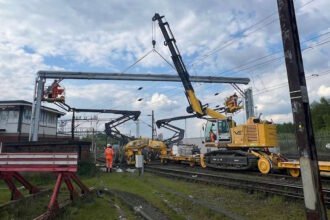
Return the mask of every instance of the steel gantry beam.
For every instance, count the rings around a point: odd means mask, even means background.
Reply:
[[[33,101],[31,122],[29,140],[32,141],[37,141],[38,139],[39,128],[40,112],[42,97],[45,83],[46,79],[59,79],[92,80],[116,80],[139,81],[153,81],[176,82],[181,82],[181,78],[177,75],[165,74],[143,74],[121,73],[108,73],[86,72],[57,71],[46,71],[42,70],[37,72],[37,76],[35,86]],[[190,82],[211,83],[221,83],[238,84],[242,84],[246,85],[250,82],[249,78],[220,77],[211,76],[190,76]]]
[[[156,81],[177,82],[181,82],[180,77],[176,75],[166,74],[142,74],[120,73],[106,73],[84,72],[79,72],[57,71],[40,71],[37,73],[40,78],[51,79],[64,79],[97,80],[118,80],[141,81]],[[251,81],[249,78],[220,77],[210,76],[190,76],[190,80],[193,82],[208,83],[222,83],[247,84]]]

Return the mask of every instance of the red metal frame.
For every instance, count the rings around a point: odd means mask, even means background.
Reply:
[[[36,193],[40,190],[30,183],[22,176],[17,172],[53,172],[57,174],[57,178],[50,201],[48,205],[48,211],[51,213],[59,208],[58,197],[63,180],[64,181],[70,193],[70,199],[72,200],[78,196],[78,194],[74,187],[73,182],[80,188],[81,194],[87,193],[90,191],[80,180],[76,175],[77,169],[77,163],[78,157],[77,153],[4,153],[0,155],[0,179],[4,180],[11,192],[11,199],[16,200],[22,198],[23,194],[18,190],[14,182],[15,179],[22,184],[25,188],[29,190],[30,194]]]
[[[0,154],[0,171],[17,172],[77,172],[77,161],[78,157],[77,153],[59,153],[4,153]]]
[[[2,168],[1,167],[0,172],[77,172],[77,166],[68,166],[62,167],[64,166],[43,165],[44,166],[36,165],[37,166],[29,165],[29,167],[25,166],[27,165],[14,165],[16,166],[11,165],[13,166]]]
[[[63,181],[63,179],[70,193],[70,199],[73,200],[78,196],[78,194],[73,185],[71,181],[72,180],[78,185],[80,189],[82,194],[86,194],[90,191],[80,180],[76,175],[75,173],[69,172],[59,172],[58,174],[56,183],[54,187],[52,195],[50,201],[48,205],[48,210],[51,211],[57,210],[59,207],[57,198]]]
[[[7,185],[11,192],[11,200],[16,200],[23,197],[22,193],[18,190],[13,180],[15,179],[19,182],[27,189],[28,189],[30,194],[33,194],[39,192],[39,189],[31,184],[22,176],[19,173],[15,172],[1,172],[0,170],[0,179],[3,179]]]

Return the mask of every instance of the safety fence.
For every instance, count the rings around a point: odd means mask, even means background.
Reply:
[[[294,133],[279,133],[278,136],[280,151],[283,154],[297,154],[297,146],[295,137]],[[330,131],[320,131],[315,133],[315,142],[318,154],[324,156],[328,156],[330,159]]]

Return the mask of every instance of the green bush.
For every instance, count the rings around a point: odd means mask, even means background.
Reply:
[[[97,169],[94,162],[88,161],[82,161],[78,163],[78,175],[83,176],[91,177],[95,176],[96,172],[97,174]]]

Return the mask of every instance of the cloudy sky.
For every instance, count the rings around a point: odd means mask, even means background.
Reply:
[[[152,49],[152,17],[156,11],[164,16],[170,24],[185,63],[191,75],[232,76],[251,78],[250,84],[241,88],[252,87],[257,112],[278,123],[292,121],[285,66],[283,56],[280,29],[276,1],[246,0],[223,1],[181,0],[156,1],[100,0],[89,1],[85,0],[50,0],[38,1],[0,0],[0,79],[2,83],[0,90],[1,100],[32,100],[35,76],[38,70],[57,70],[108,72],[122,72]],[[142,110],[140,129],[142,135],[150,136],[150,114],[153,109],[157,119],[184,115],[187,104],[181,83],[102,81],[80,81],[66,80],[61,83],[66,89],[66,103],[77,108],[101,108],[135,110]],[[319,100],[322,96],[330,98],[330,64],[329,60],[330,50],[330,0],[296,0],[295,4],[299,31],[310,101]],[[233,88],[228,85],[194,83],[195,91],[202,102],[211,106],[222,105],[225,97],[234,92]],[[152,53],[126,72],[130,73],[177,74],[157,53]],[[182,122],[175,123],[179,126],[187,127],[189,137],[200,136],[203,121],[196,119],[186,121],[186,125]],[[163,46],[163,37],[156,25],[156,49],[169,61],[170,56],[167,48]],[[126,132],[135,132],[135,124],[131,121],[121,128]],[[244,111],[235,116],[240,123],[245,120]],[[100,118],[116,117],[111,115],[99,115]],[[143,97],[141,103],[136,100]],[[214,97],[215,92],[221,93]]]

